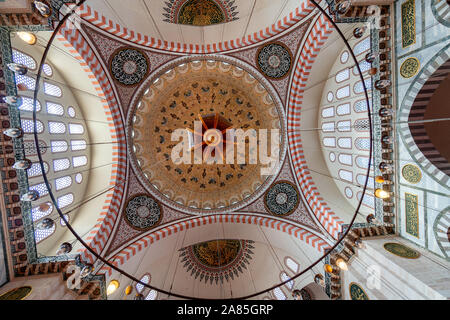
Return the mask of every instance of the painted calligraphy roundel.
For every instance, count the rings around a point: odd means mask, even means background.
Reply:
[[[124,85],[130,86],[135,85],[142,81],[148,73],[150,66],[149,62],[147,58],[144,53],[135,49],[129,48],[121,48],[114,54],[110,63],[110,69],[113,76],[118,82]]]
[[[261,72],[269,78],[276,79],[280,79],[284,77],[288,74],[291,69],[293,60],[291,54],[289,50],[284,44],[280,43],[270,43],[261,48],[258,52],[257,57],[257,64]]]

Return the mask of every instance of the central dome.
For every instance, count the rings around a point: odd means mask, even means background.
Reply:
[[[285,144],[284,133],[284,118],[282,109],[262,83],[254,75],[233,63],[209,59],[211,60],[184,61],[177,65],[173,65],[147,87],[133,114],[132,133],[136,168],[140,173],[141,179],[151,192],[163,201],[167,201],[179,209],[193,213],[209,211],[213,213],[239,206],[243,201],[247,202],[264,191],[273,179],[274,175],[266,176],[261,174],[262,167],[268,167],[259,162],[251,164],[249,157],[251,136],[247,136],[245,140],[246,148],[245,163],[237,161],[237,145],[232,165],[225,161],[226,145],[236,145],[236,138],[232,141],[227,140],[226,131],[230,129],[241,129],[245,132],[255,131],[258,150],[260,145],[260,129],[267,129],[268,153],[270,154],[271,129],[279,129],[281,145]],[[180,143],[178,139],[172,141],[174,132],[180,129],[185,130],[189,135],[188,143],[193,155],[195,148],[200,148],[203,153],[207,147],[216,147],[220,142],[224,146],[211,152],[212,156],[222,157],[224,163],[206,163],[205,159],[200,165],[194,162],[177,164],[172,160],[172,150]],[[200,146],[194,143],[196,133],[200,136]],[[200,128],[200,133],[195,131],[195,121]],[[278,150],[280,159],[285,146]]]

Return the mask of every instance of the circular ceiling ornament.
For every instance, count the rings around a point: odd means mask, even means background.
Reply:
[[[218,239],[199,243],[183,248],[179,249],[180,255],[181,263],[188,273],[193,277],[201,282],[212,284],[215,282],[216,286],[219,281],[223,284],[224,280],[228,282],[243,273],[252,260],[255,241],[249,240],[225,239]]]
[[[420,170],[417,166],[410,164],[406,164],[402,169],[402,175],[406,181],[407,181],[412,184],[416,184],[420,182],[422,177],[422,174]]]
[[[352,282],[349,286],[349,292],[351,300],[370,300],[366,293],[359,284]]]
[[[410,57],[405,60],[402,64],[400,68],[400,73],[403,78],[411,78],[413,77],[419,72],[420,68],[420,62],[417,58],[413,57]]]
[[[148,73],[150,68],[150,63],[145,53],[135,49],[131,48],[119,48],[113,55],[110,64],[110,69],[113,76],[118,82],[124,85],[130,86],[135,85],[142,81]]]
[[[258,50],[257,57],[257,65],[261,72],[269,78],[274,79],[280,79],[288,75],[289,71],[291,70],[293,58],[289,48],[280,42],[270,43],[264,46]]]
[[[264,200],[265,205],[268,211],[272,214],[276,216],[284,216],[292,214],[297,208],[299,204],[300,197],[296,187],[288,181],[280,181],[273,185],[266,193]]]
[[[160,204],[155,200],[151,197],[147,195],[138,195],[129,200],[125,210],[125,218],[128,224],[134,228],[141,231],[146,231],[157,225],[161,221],[162,217],[162,210]]]
[[[416,259],[420,257],[420,253],[417,251],[402,244],[396,243],[385,243],[383,246],[385,250],[395,255],[403,258],[412,259]]]
[[[157,73],[142,86],[143,96],[137,95],[127,116],[129,127],[127,135],[134,142],[128,146],[132,156],[131,163],[141,182],[155,198],[173,208],[189,214],[213,214],[233,211],[241,208],[263,194],[274,181],[284,159],[287,146],[285,127],[285,117],[282,104],[275,92],[266,79],[249,66],[233,58],[214,56],[193,56],[180,58],[160,68]],[[271,142],[273,132],[279,132],[278,162],[270,175],[263,173],[268,166],[262,163],[259,156],[256,163],[249,161],[250,150],[260,150],[261,131],[267,132],[267,141]],[[229,163],[227,147],[231,144],[236,152],[239,147],[239,141],[245,143],[245,163],[240,162],[237,152],[232,155]],[[190,150],[189,161],[176,162],[172,153],[178,154],[181,146],[186,153],[185,145]],[[245,134],[250,133],[244,140],[236,136],[231,141],[227,136],[227,129],[242,130]],[[195,152],[200,151],[200,162],[196,161]],[[174,138],[174,133],[178,134],[181,129],[182,135]],[[216,149],[209,156],[205,157],[211,149]],[[221,157],[222,162],[213,162]],[[256,144],[250,149],[251,141]]]

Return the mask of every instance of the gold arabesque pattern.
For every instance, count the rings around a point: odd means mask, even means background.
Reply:
[[[194,121],[209,119],[213,122],[225,123],[224,128],[243,129],[280,129],[281,125],[278,111],[271,97],[263,85],[243,69],[228,63],[213,60],[184,63],[168,71],[151,85],[136,111],[133,127],[135,152],[139,165],[149,182],[168,198],[187,207],[211,209],[226,207],[240,201],[254,193],[267,177],[260,174],[261,165],[257,164],[248,164],[248,145],[246,164],[208,164],[174,164],[171,157],[172,149],[180,142],[171,140],[172,133],[177,129],[194,130]]]

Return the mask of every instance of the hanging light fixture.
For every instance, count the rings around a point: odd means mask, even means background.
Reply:
[[[370,52],[367,54],[366,54],[365,58],[366,62],[371,63],[373,63],[377,57],[375,54],[376,53]]]
[[[61,255],[69,253],[72,251],[72,245],[70,243],[66,242],[65,242],[61,244],[59,249],[57,250],[56,255]]]
[[[325,287],[325,282],[324,278],[322,274],[316,274],[314,277],[314,279],[315,283],[323,287]]]
[[[300,290],[295,289],[292,293],[292,298],[293,296],[294,300],[304,300],[302,299],[302,295],[300,291]]]
[[[28,69],[26,65],[15,63],[11,63],[7,64],[7,66],[10,70],[20,75],[25,75],[28,71]]]
[[[389,164],[385,162],[381,162],[379,166],[379,169],[383,172],[385,173],[392,172],[392,166]]]
[[[41,221],[41,222],[37,224],[36,229],[41,230],[46,230],[51,229],[54,225],[55,224],[53,220],[50,218],[46,218]]]
[[[82,269],[80,273],[80,276],[83,278],[87,277],[93,272],[94,268],[92,264],[86,264]]]
[[[116,280],[111,280],[107,288],[107,295],[111,295],[112,294],[118,289],[120,285],[118,281]]]
[[[391,86],[391,82],[390,80],[382,79],[384,80],[379,80],[375,82],[375,88],[379,90],[381,90],[387,88]]]
[[[11,105],[21,105],[22,103],[22,98],[17,96],[5,96],[4,98],[3,96],[3,101],[8,104]]]
[[[22,129],[18,128],[11,128],[4,131],[3,130],[3,134],[9,137],[14,138],[18,138],[22,136],[23,134],[23,133]]]
[[[133,286],[131,285],[130,285],[126,287],[125,290],[125,295],[127,296],[131,294],[133,290]]]
[[[341,258],[338,258],[336,261],[336,265],[342,270],[348,270],[348,266],[346,262]]]
[[[353,33],[354,37],[358,39],[362,37],[363,36],[366,29],[365,27],[358,27],[354,29]]]
[[[341,2],[337,5],[337,12],[342,15],[346,13],[350,9],[351,5],[351,1],[347,0],[345,0]]]
[[[329,264],[325,264],[324,267],[325,272],[329,273],[330,275],[333,271],[333,267]]]
[[[20,170],[25,170],[30,168],[32,164],[32,162],[31,161],[27,159],[23,159],[23,160],[16,161],[12,167],[15,169]]]
[[[33,2],[36,8],[42,16],[46,17],[46,18],[50,16],[51,14],[51,9],[48,5],[41,1],[36,1],[36,0]]]
[[[375,179],[376,182],[381,184],[386,182],[386,180],[381,176],[376,176]]]
[[[376,197],[384,200],[385,199],[391,198],[390,197],[390,193],[382,189],[376,189],[375,191],[375,195]]]
[[[354,243],[356,244],[354,245],[360,249],[364,248],[363,247],[363,244],[361,239],[357,238],[359,239],[356,239]]]
[[[145,300],[144,296],[142,294],[138,293],[134,298],[134,300]]]
[[[393,143],[393,137],[392,137],[388,135],[384,135],[382,138],[382,142],[385,144],[389,144],[388,145]]]
[[[21,40],[22,40],[27,43],[31,45],[33,45],[35,44],[37,40],[36,36],[32,33],[28,32],[17,32],[17,34]]]
[[[29,192],[22,195],[21,200],[22,201],[28,202],[37,200],[38,198],[39,200],[39,194],[38,192],[34,190],[30,190]]]

